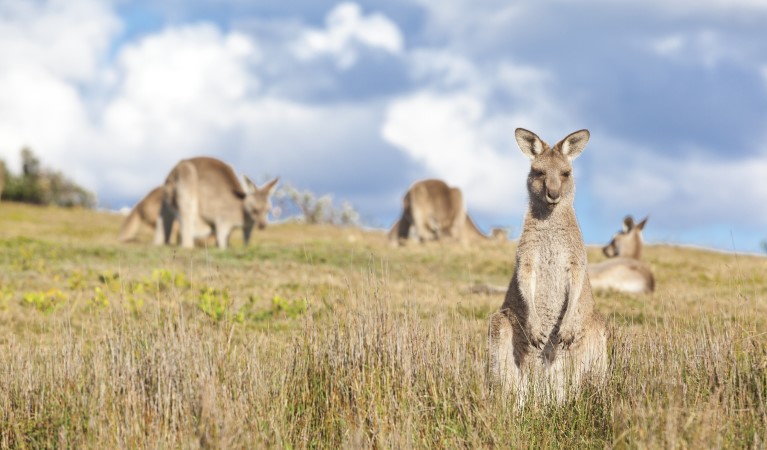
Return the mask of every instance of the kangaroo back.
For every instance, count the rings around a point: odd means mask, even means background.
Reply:
[[[450,187],[444,181],[435,179],[420,180],[413,184],[406,193],[403,199],[403,211],[400,218],[389,232],[389,237],[393,244],[397,242],[401,244],[408,239],[412,228],[420,242],[450,238],[463,241],[465,237],[466,222],[467,218],[462,192],[457,188]]]

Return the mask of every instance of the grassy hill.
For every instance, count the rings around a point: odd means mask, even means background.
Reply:
[[[248,248],[237,233],[229,251],[150,246],[151,232],[146,230],[139,244],[120,244],[115,240],[123,217],[105,213],[1,203],[0,208],[0,447],[148,448],[375,447],[389,448],[578,447],[764,447],[767,443],[767,259],[667,246],[649,246],[644,255],[656,273],[657,292],[646,297],[597,292],[597,305],[610,324],[610,367],[606,386],[589,386],[567,405],[515,409],[485,387],[485,337],[488,315],[502,304],[502,296],[469,294],[466,288],[475,283],[507,284],[513,269],[515,245],[484,243],[469,249],[441,244],[390,249],[382,233],[335,227],[283,224],[255,233]],[[597,248],[589,249],[590,262],[602,259]]]

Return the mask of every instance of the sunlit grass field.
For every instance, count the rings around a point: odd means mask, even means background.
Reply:
[[[513,269],[515,243],[482,243],[469,248],[439,244],[390,248],[382,232],[296,224],[275,225],[255,234],[248,248],[237,233],[229,250],[151,247],[151,230],[145,230],[142,243],[120,244],[115,240],[123,217],[112,214],[1,203],[0,208],[0,448],[605,448],[765,448],[767,444],[767,258],[649,245],[644,254],[656,273],[657,292],[647,297],[598,292],[597,305],[609,323],[609,373],[605,386],[589,386],[564,405],[513,407],[485,386],[486,319],[502,302],[502,296],[469,294],[472,284],[507,284]],[[591,262],[602,259],[596,246],[588,251]]]

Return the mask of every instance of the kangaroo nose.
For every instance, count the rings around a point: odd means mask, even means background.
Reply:
[[[547,200],[549,203],[554,204],[558,203],[560,200],[560,192],[556,191],[547,190],[546,194]]]

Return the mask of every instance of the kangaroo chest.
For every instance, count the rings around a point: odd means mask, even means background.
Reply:
[[[573,263],[576,259],[573,250],[561,233],[538,233],[528,237],[532,238],[527,249],[527,259],[534,274],[534,300],[536,309],[544,327],[549,328],[555,325],[564,310],[571,281]]]

